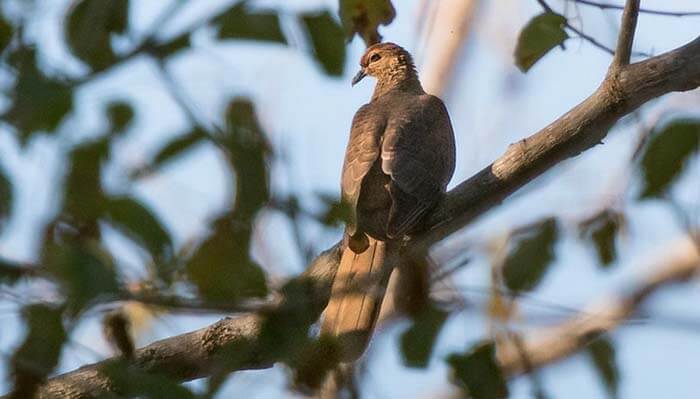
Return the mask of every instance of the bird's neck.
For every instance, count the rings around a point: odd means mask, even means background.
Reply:
[[[412,65],[406,65],[395,69],[389,73],[378,78],[377,81],[372,98],[372,100],[376,99],[391,91],[398,90],[423,94],[424,92],[415,69]]]

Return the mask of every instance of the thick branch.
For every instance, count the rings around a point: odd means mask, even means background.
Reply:
[[[650,273],[638,282],[635,287],[624,295],[613,297],[595,303],[583,310],[581,314],[559,325],[528,333],[521,342],[522,348],[518,349],[515,343],[509,342],[499,345],[497,357],[505,375],[514,376],[524,373],[529,369],[536,369],[569,356],[583,349],[593,340],[603,334],[615,329],[635,312],[643,301],[660,288],[672,284],[686,281],[700,272],[700,253],[692,240],[686,238],[670,247],[657,257],[654,263],[649,266]]]
[[[700,38],[678,49],[636,64],[625,66],[610,74],[594,94],[560,118],[536,134],[510,146],[504,155],[480,172],[450,191],[428,221],[428,225],[435,228],[415,238],[411,247],[424,251],[431,245],[455,231],[490,209],[528,182],[563,160],[576,155],[600,142],[614,123],[649,100],[670,92],[690,90],[700,86]],[[296,324],[309,325],[319,317],[329,297],[332,280],[338,265],[339,244],[317,257],[305,274],[293,281],[306,290],[309,300],[300,304],[298,294],[291,299],[283,295],[277,307],[262,312],[246,314],[237,318],[226,318],[204,329],[162,340],[136,351],[134,364],[145,371],[165,374],[178,381],[185,381],[210,375],[221,370],[215,370],[222,349],[233,347],[240,356],[235,367],[229,367],[228,371],[268,367],[280,358],[261,340],[263,323],[270,315],[281,314],[304,315]],[[113,387],[100,371],[101,362],[52,378],[41,389],[42,398],[83,398]]]

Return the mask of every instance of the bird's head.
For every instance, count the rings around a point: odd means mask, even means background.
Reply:
[[[355,76],[352,81],[352,85],[356,84],[366,76],[371,76],[376,78],[381,81],[385,78],[389,78],[402,72],[409,71],[415,72],[414,64],[411,55],[403,48],[393,43],[378,43],[367,48],[360,61],[360,70]]]

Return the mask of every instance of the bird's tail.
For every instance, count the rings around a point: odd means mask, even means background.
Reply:
[[[321,334],[334,337],[339,341],[342,362],[351,362],[360,357],[366,348],[376,323],[382,301],[384,297],[389,276],[398,258],[398,245],[394,242],[379,241],[370,237],[367,249],[361,253],[356,253],[348,247],[343,252],[338,270],[332,286],[331,297],[325,311],[325,315],[321,329]]]

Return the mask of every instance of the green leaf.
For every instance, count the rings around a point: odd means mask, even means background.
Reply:
[[[161,43],[156,43],[153,47],[149,49],[149,53],[158,58],[162,60],[175,54],[191,46],[190,33],[186,32],[174,38]]]
[[[176,138],[163,147],[156,155],[152,163],[152,168],[158,168],[175,160],[193,148],[207,138],[206,133],[199,129],[195,129],[195,130],[185,135]]]
[[[106,217],[108,222],[114,227],[143,247],[148,250],[157,265],[168,265],[172,260],[174,251],[172,241],[170,236],[158,218],[143,204],[133,198],[123,197],[110,197],[105,201]],[[166,272],[166,270],[158,270],[162,272]]]
[[[186,265],[186,271],[191,281],[195,283],[201,296],[209,300],[234,302],[248,298],[265,296],[268,292],[264,272],[249,256],[251,226],[241,222],[227,214],[216,221],[214,231],[197,249]]]
[[[329,372],[337,368],[341,360],[341,350],[337,341],[334,337],[327,337],[323,336],[316,340],[310,342],[303,346],[304,350],[299,351],[297,355],[289,362],[294,374],[293,378],[295,386],[305,389],[310,389],[315,390],[321,387]]]
[[[5,222],[9,219],[11,212],[12,208],[13,196],[13,192],[12,183],[9,178],[4,171],[4,170],[0,165],[0,233],[2,232]]]
[[[82,144],[71,151],[70,156],[70,164],[65,186],[64,212],[69,215],[74,223],[94,223],[102,214],[104,203],[104,195],[101,188],[101,175],[102,167],[109,154],[109,142],[106,138]]]
[[[617,398],[620,376],[615,357],[615,349],[612,343],[609,339],[599,338],[588,346],[588,354],[596,371],[604,385],[610,398]]]
[[[6,47],[10,44],[13,36],[13,27],[4,17],[0,15],[0,52],[4,51]]]
[[[522,72],[526,72],[550,50],[564,42],[569,37],[564,29],[566,21],[565,17],[555,13],[547,12],[537,16],[530,20],[520,33],[515,50],[515,63]]]
[[[351,222],[353,218],[353,212],[351,207],[348,203],[333,195],[321,194],[320,198],[323,202],[326,208],[323,212],[319,219],[320,222],[328,226],[343,226]]]
[[[27,305],[23,310],[24,319],[27,325],[27,334],[22,344],[13,355],[11,360],[14,383],[13,397],[22,398],[30,398],[34,397],[39,384],[43,382],[48,374],[55,368],[58,362],[63,344],[66,340],[67,336],[63,326],[60,310],[41,304]]]
[[[249,10],[245,1],[235,4],[231,9],[216,20],[216,22],[219,26],[218,37],[222,39],[245,39],[276,42],[287,44],[286,39],[281,29],[279,15],[274,12],[269,12],[253,11]]]
[[[401,350],[403,357],[404,364],[409,367],[418,368],[424,368],[428,366],[432,351],[438,335],[448,316],[449,313],[430,305],[424,307],[421,311],[414,319],[413,325],[402,333],[400,340]]]
[[[594,247],[600,261],[600,265],[605,268],[609,267],[617,257],[616,238],[618,232],[624,222],[624,215],[608,209],[581,223],[579,227],[582,238],[589,240]]]
[[[452,354],[446,359],[451,368],[452,378],[456,384],[467,390],[471,398],[476,399],[491,399],[506,398],[508,395],[508,388],[502,372],[495,359],[495,345],[491,342],[485,342],[475,345],[467,354]]]
[[[126,32],[128,24],[128,12],[129,4],[128,0],[80,0],[70,9],[66,26],[67,42],[74,53],[82,60],[96,70],[102,70],[113,64],[117,58],[111,45],[111,38],[113,34]]]
[[[643,155],[640,166],[643,174],[643,186],[639,198],[642,199],[656,197],[663,197],[667,192],[673,183],[679,176],[692,155],[700,152],[700,119],[681,119],[672,122],[656,130]]]
[[[335,20],[329,12],[327,11],[319,14],[307,14],[301,16],[301,20],[307,31],[316,59],[323,68],[326,73],[330,75],[339,76],[343,74],[345,59],[345,41],[343,29]]]
[[[506,285],[512,291],[532,290],[539,283],[546,273],[554,257],[554,249],[558,236],[558,227],[555,218],[548,218],[516,234],[515,239],[516,243],[509,253],[505,261],[503,272]]]
[[[163,398],[174,399],[193,399],[198,398],[191,391],[177,382],[163,375],[157,374],[147,373],[136,367],[130,367],[129,363],[123,360],[107,362],[100,367],[100,371],[108,376],[116,391],[120,393],[119,397],[149,399],[159,399]]]
[[[392,22],[396,14],[395,10],[390,0],[340,0],[339,9],[339,13],[342,24],[344,27],[347,38],[350,39],[357,33],[365,42],[368,46],[377,43],[381,41],[381,36],[378,32],[379,25],[387,25]]]
[[[59,243],[45,242],[42,257],[42,264],[61,286],[62,291],[65,296],[69,311],[74,316],[78,314],[93,300],[101,296],[107,296],[119,292],[119,287],[115,270],[111,257],[96,241],[89,240],[75,242]]]
[[[134,111],[131,105],[125,102],[118,101],[110,104],[107,109],[107,113],[110,123],[112,131],[122,133],[126,130],[132,122],[134,117]]]
[[[66,83],[50,79],[37,68],[36,55],[33,49],[23,49],[14,54],[12,63],[18,73],[15,87],[11,95],[12,105],[0,117],[18,130],[20,143],[26,144],[31,136],[38,131],[53,131],[72,108],[73,100],[71,87]]]

